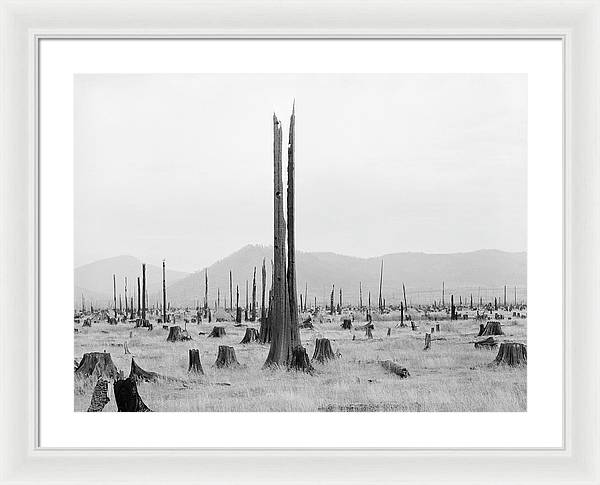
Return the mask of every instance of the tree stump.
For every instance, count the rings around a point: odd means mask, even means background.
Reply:
[[[344,318],[341,325],[340,325],[342,329],[346,329],[349,330],[352,328],[352,320],[349,318]]]
[[[139,395],[135,378],[129,378],[122,380],[117,380],[113,385],[116,403],[119,412],[152,412],[145,404]]]
[[[92,394],[91,401],[90,405],[87,412],[101,412],[105,406],[110,400],[108,397],[108,381],[102,378],[99,378]]]
[[[236,310],[236,317],[235,319],[236,323],[241,323],[242,321],[242,311],[241,307],[237,307]]]
[[[292,349],[292,354],[290,362],[288,368],[292,370],[305,372],[311,374],[315,371],[311,364],[309,359],[305,348],[299,345]]]
[[[191,372],[197,374],[204,374],[200,359],[199,349],[189,349],[188,353],[189,357],[188,373]]]
[[[475,349],[476,348],[482,348],[487,349],[489,350],[494,348],[497,347],[497,343],[494,339],[493,337],[487,337],[489,338],[480,341],[476,341],[474,344]]]
[[[335,355],[332,350],[330,341],[326,338],[317,338],[315,342],[315,347],[312,359],[313,361],[315,360],[323,364],[328,360],[331,360],[335,359]]]
[[[154,372],[146,371],[137,365],[133,357],[131,363],[131,368],[129,378],[133,378],[137,381],[154,382],[161,376]]]
[[[507,342],[503,342],[500,346],[496,359],[491,364],[500,365],[519,366],[527,364],[527,352],[526,345],[521,343]]]
[[[93,377],[97,378],[102,377],[108,379],[113,379],[117,377],[118,371],[112,360],[110,353],[102,352],[93,352],[89,353],[85,353],[79,365],[75,371],[75,375],[86,377]]]
[[[436,332],[440,332],[440,324],[436,324],[435,326]]]
[[[430,333],[426,333],[425,336],[425,346],[423,350],[427,350],[430,349],[431,345],[431,335]]]
[[[373,339],[372,330],[372,325],[371,327],[370,325],[366,327],[365,337],[366,335],[367,339]]]
[[[503,335],[503,331],[502,331],[500,322],[494,321],[489,321],[485,326],[482,333],[481,330],[481,325],[480,328],[480,334],[477,336],[499,335]]]
[[[387,332],[387,336],[391,336],[391,329],[392,328],[388,327]]]
[[[169,330],[169,334],[166,341],[170,342],[183,341],[192,340],[187,331],[183,330],[178,326],[172,326]]]
[[[381,362],[382,367],[387,370],[397,375],[401,378],[406,378],[411,375],[408,370],[392,361],[387,360]]]
[[[412,320],[411,322],[411,331],[416,331],[416,326],[414,322]]]
[[[91,327],[92,325],[91,319],[89,318],[85,318],[83,323],[82,326],[83,327]]]
[[[240,365],[236,357],[234,348],[229,346],[221,345],[223,346],[219,346],[217,358],[214,365],[218,368],[229,367],[236,366],[236,367]]]
[[[254,328],[246,328],[244,337],[240,343],[241,344],[247,344],[256,341],[258,341],[259,337],[259,335],[258,331]]]
[[[212,330],[208,337],[220,338],[225,336],[226,335],[225,328],[220,326],[214,326]]]
[[[131,354],[131,353],[128,346],[128,342],[126,341],[125,340],[123,345],[124,349],[124,354]]]
[[[314,329],[311,317],[309,316],[308,318],[304,320],[300,326],[300,328],[310,329]]]

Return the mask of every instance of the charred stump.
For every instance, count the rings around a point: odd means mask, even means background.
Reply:
[[[489,321],[486,325],[482,332],[478,335],[480,336],[497,335],[503,335],[503,331],[502,331],[500,322],[494,321]]]
[[[527,364],[527,352],[526,345],[521,343],[507,342],[503,342],[500,346],[496,359],[491,364],[500,365],[519,366]]]
[[[316,360],[322,364],[329,360],[333,360],[336,356],[333,352],[329,339],[325,338],[317,338],[315,342],[315,347],[312,359],[313,361]]]
[[[189,359],[188,373],[191,372],[197,374],[204,374],[204,372],[201,363],[199,349],[189,349],[188,353]]]
[[[101,412],[105,406],[110,400],[108,397],[108,381],[102,378],[99,378],[92,394],[91,401],[90,405],[87,412]]]
[[[344,318],[341,325],[340,325],[342,329],[346,329],[349,330],[352,328],[352,320],[349,318]]]
[[[423,350],[427,350],[431,348],[431,335],[430,333],[426,333],[425,336],[425,346]]]
[[[382,367],[388,371],[393,373],[397,375],[401,378],[406,378],[411,375],[408,370],[392,361],[388,360],[381,362]]]
[[[244,337],[240,343],[241,344],[246,344],[260,340],[259,339],[259,335],[258,331],[254,328],[246,328]]]
[[[145,370],[138,366],[133,357],[131,363],[131,367],[130,371],[129,378],[135,379],[137,381],[154,382],[160,377],[157,373]]]
[[[179,326],[172,326],[169,330],[169,334],[166,341],[170,342],[185,341],[191,340],[191,338],[186,330],[182,330]]]
[[[114,391],[117,407],[119,412],[152,412],[145,404],[139,395],[135,378],[128,377],[127,379],[115,381],[114,386]]]
[[[474,346],[476,349],[481,348],[487,349],[489,350],[497,347],[497,343],[493,337],[487,337],[489,338],[479,341],[474,342]]]
[[[215,366],[219,368],[236,366],[236,367],[240,365],[236,358],[235,351],[233,347],[223,345],[219,346],[217,358],[215,362]]]
[[[225,328],[221,326],[214,326],[212,330],[208,337],[220,338],[225,336],[226,334]]]
[[[288,367],[291,370],[300,371],[305,372],[310,374],[315,371],[311,364],[305,348],[301,346],[297,346],[292,349],[292,355],[290,363]]]
[[[118,375],[118,371],[112,360],[110,353],[102,352],[93,352],[89,353],[85,353],[79,365],[75,371],[75,375],[85,377],[93,377],[97,378],[102,377],[108,379],[115,379]]]

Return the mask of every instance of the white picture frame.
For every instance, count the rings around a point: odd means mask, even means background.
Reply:
[[[129,1],[68,2],[34,0],[30,2],[8,1],[0,2],[0,85],[1,221],[2,233],[0,287],[1,396],[0,483],[124,483],[193,482],[218,483],[363,483],[432,482],[461,483],[472,481],[487,483],[600,483],[600,364],[595,348],[598,335],[598,246],[600,231],[598,210],[600,110],[599,62],[600,52],[600,3],[596,1],[561,3],[548,1],[432,2],[379,1],[359,4],[330,1],[296,3],[267,1],[219,2],[156,1],[148,5]],[[38,256],[37,115],[36,111],[38,40],[63,37],[208,38],[559,38],[564,45],[564,287],[564,310],[565,446],[560,449],[218,449],[44,449],[37,446],[36,380],[39,350],[36,335],[38,316]],[[549,363],[549,372],[561,372]]]

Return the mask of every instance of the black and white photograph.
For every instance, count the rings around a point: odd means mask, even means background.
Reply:
[[[92,74],[74,75],[74,308],[74,412],[527,412],[527,202],[528,106],[527,75],[518,73],[412,74]]]

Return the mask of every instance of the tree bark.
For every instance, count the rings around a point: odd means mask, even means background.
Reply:
[[[108,381],[102,378],[99,378],[93,391],[90,405],[87,412],[101,412],[105,406],[110,400],[108,397]]]
[[[136,380],[132,378],[127,378],[127,379],[115,381],[114,386],[114,392],[118,410],[120,412],[152,412],[145,404],[139,395],[137,387]]]

